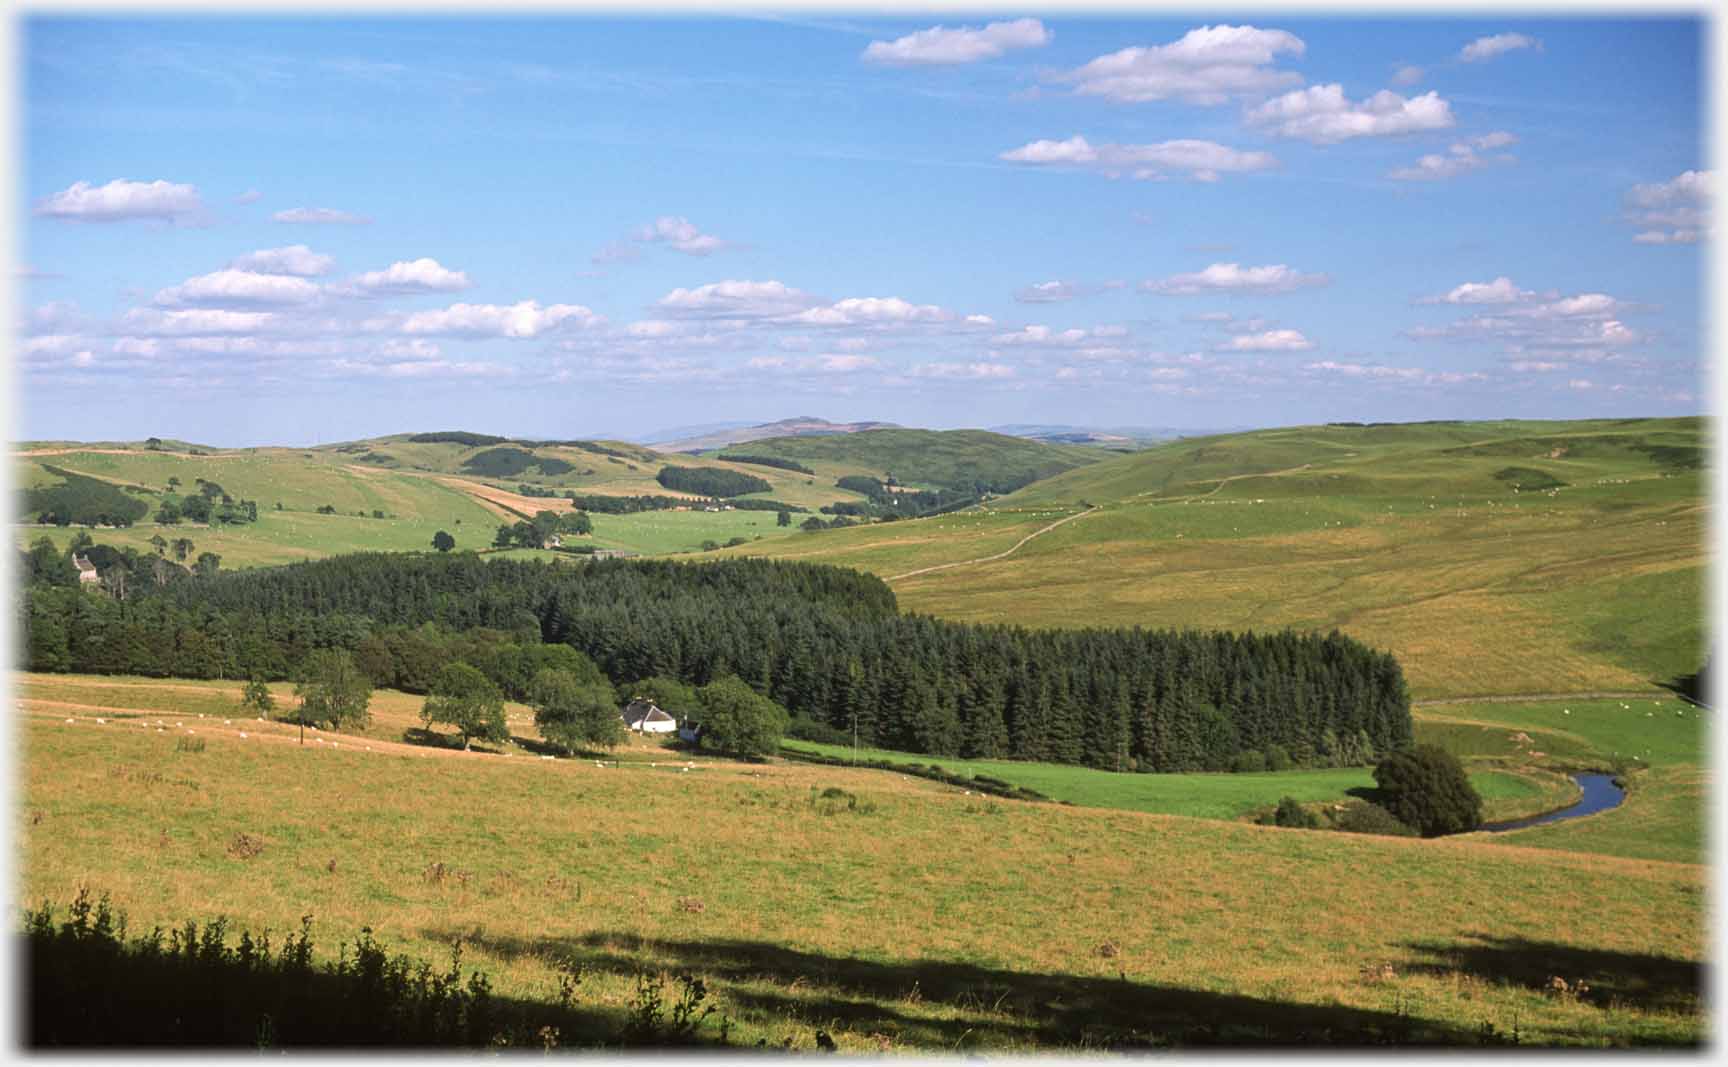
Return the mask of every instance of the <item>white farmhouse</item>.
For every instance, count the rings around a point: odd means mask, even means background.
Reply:
[[[636,698],[624,710],[621,717],[630,730],[646,733],[673,733],[676,728],[676,720],[648,699]]]

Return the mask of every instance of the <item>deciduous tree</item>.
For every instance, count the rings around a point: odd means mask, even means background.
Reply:
[[[433,681],[422,709],[422,719],[426,724],[441,723],[453,726],[461,733],[464,751],[468,749],[473,738],[500,741],[509,739],[504,713],[502,692],[483,674],[465,662],[447,663]]]

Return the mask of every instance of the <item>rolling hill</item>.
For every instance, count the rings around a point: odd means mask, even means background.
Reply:
[[[784,437],[751,441],[748,452],[809,463],[824,463],[846,468],[845,472],[883,477],[892,474],[901,484],[970,490],[975,483],[984,483],[997,492],[1007,492],[1051,476],[1099,462],[1108,453],[1082,446],[1052,444],[978,430],[873,429],[840,436]]]
[[[1704,654],[1705,427],[1699,418],[1554,423],[1523,421],[1292,428],[1177,441],[1061,473],[972,511],[908,522],[824,532],[736,550],[862,567],[891,579],[904,607],[951,618],[1042,626],[1132,625],[1262,630],[1283,627],[1340,631],[1398,655],[1417,697],[1577,692],[1645,687],[1694,671]],[[1559,484],[1538,492],[1517,488],[1530,471]]]

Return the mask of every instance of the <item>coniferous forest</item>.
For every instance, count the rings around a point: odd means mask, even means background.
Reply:
[[[1134,629],[1040,630],[958,623],[899,613],[892,591],[878,577],[829,566],[744,559],[703,562],[598,560],[578,567],[464,555],[360,554],[140,588],[124,599],[36,580],[25,586],[21,606],[27,670],[212,678],[290,678],[311,651],[347,649],[376,684],[423,693],[440,666],[457,658],[476,665],[513,696],[527,683],[526,646],[562,642],[588,655],[614,683],[664,676],[698,686],[734,674],[805,721],[853,733],[866,745],[944,756],[1018,758],[1141,771],[1221,770],[1242,753],[1280,747],[1302,766],[1361,762],[1411,741],[1412,727],[1405,681],[1396,659],[1339,634],[1183,632]]]

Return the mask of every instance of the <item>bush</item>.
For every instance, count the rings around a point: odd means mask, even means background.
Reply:
[[[1238,753],[1232,760],[1230,766],[1231,771],[1238,773],[1248,773],[1263,772],[1267,769],[1265,756],[1259,750],[1247,750]]]
[[[1265,752],[1265,762],[1268,770],[1276,772],[1290,771],[1295,765],[1291,755],[1283,746],[1273,744],[1268,746]]]
[[[1425,838],[1474,830],[1482,823],[1482,802],[1457,757],[1438,746],[1420,745],[1409,750],[1393,753],[1375,767],[1373,774],[1385,808],[1402,822],[1417,829]]]
[[[1379,806],[1367,803],[1359,803],[1350,806],[1334,820],[1333,829],[1344,832],[1409,837],[1417,836],[1416,831]]]
[[[1318,828],[1320,821],[1316,815],[1306,809],[1293,797],[1287,796],[1281,798],[1272,816],[1272,824],[1280,827],[1308,829]]]

